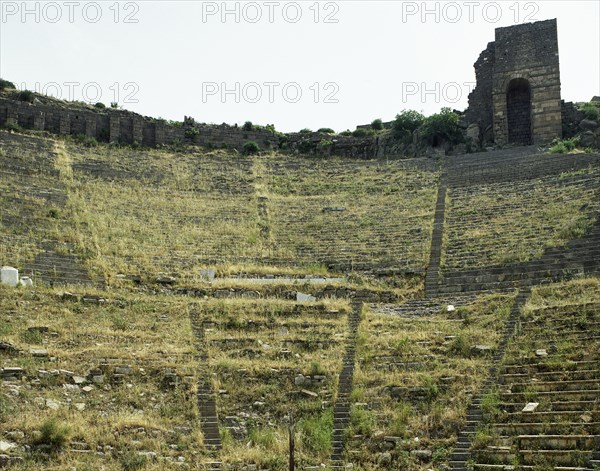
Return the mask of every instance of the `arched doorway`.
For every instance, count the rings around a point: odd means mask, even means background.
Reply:
[[[506,96],[507,102],[508,136],[508,142],[513,144],[528,145],[532,144],[531,119],[531,90],[529,82],[525,79],[520,78],[511,80],[508,87]]]

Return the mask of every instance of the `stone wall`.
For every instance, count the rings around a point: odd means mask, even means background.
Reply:
[[[562,135],[560,76],[556,19],[496,29],[495,41],[489,44],[475,65],[477,81],[477,86],[469,97],[468,124],[478,124],[482,133],[492,123],[494,140],[497,145],[534,143],[533,144],[547,143]],[[508,94],[517,86],[523,92],[525,83],[529,89],[530,97],[529,120],[522,114],[527,111],[522,106],[522,101],[517,100],[517,109],[509,109]],[[508,120],[511,113],[513,121]]]
[[[489,143],[485,136],[490,136],[493,128],[492,84],[493,68],[495,53],[495,42],[490,42],[485,50],[480,55],[474,66],[476,74],[476,80],[477,86],[469,95],[469,106],[466,112],[466,119],[468,124],[477,125],[476,132],[479,141],[483,140],[485,145]]]
[[[244,144],[249,141],[256,141],[261,149],[278,148],[279,138],[270,131],[259,129],[245,131],[237,126],[204,124],[195,123],[192,119],[185,119],[183,123],[174,124],[163,120],[146,117],[129,111],[116,109],[100,109],[80,103],[69,103],[38,95],[32,103],[18,100],[18,92],[0,92],[0,126],[12,126],[17,125],[23,128],[65,135],[83,135],[94,138],[101,142],[128,144],[137,144],[152,147],[170,144],[193,144],[207,147],[230,148],[242,149]]]

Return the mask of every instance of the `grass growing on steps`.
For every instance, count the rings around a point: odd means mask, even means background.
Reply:
[[[393,315],[368,313],[361,326],[357,353],[358,363],[355,375],[352,416],[347,453],[347,459],[365,470],[381,469],[386,452],[390,453],[391,469],[424,470],[443,464],[452,449],[458,432],[464,423],[471,396],[478,391],[488,374],[492,353],[478,353],[477,345],[488,345],[492,351],[497,347],[503,326],[512,305],[513,295],[483,295],[468,304],[448,313],[442,305],[438,314],[428,317],[403,318]]]
[[[219,393],[217,403],[224,439],[224,450],[220,460],[229,463],[252,463],[268,469],[284,469],[287,462],[288,427],[290,413],[296,423],[297,437],[296,457],[298,466],[325,463],[331,451],[331,436],[333,428],[332,405],[346,339],[348,303],[342,300],[303,304],[279,300],[210,300],[197,306],[205,329],[209,366],[214,375],[213,388]]]
[[[541,256],[545,248],[562,246],[570,240],[582,237],[590,230],[596,219],[595,212],[600,208],[597,182],[600,172],[596,167],[580,171],[564,173],[558,176],[548,176],[537,180],[508,183],[496,183],[449,190],[450,199],[446,212],[446,233],[444,248],[444,269],[463,269],[528,261]]]
[[[106,303],[61,300],[58,291],[45,289],[25,290],[0,287],[1,340],[11,344],[23,353],[0,354],[0,367],[23,367],[23,379],[13,382],[2,382],[0,389],[1,434],[12,431],[18,433],[12,438],[19,446],[46,444],[43,425],[50,420],[69,425],[70,435],[59,451],[48,456],[38,452],[24,453],[24,469],[62,469],[66,466],[118,469],[125,469],[127,461],[136,457],[157,469],[169,469],[161,460],[182,458],[189,462],[201,459],[204,453],[195,404],[195,379],[196,363],[191,330],[185,307],[188,301],[184,299],[100,292],[90,293],[105,297]],[[101,371],[102,384],[94,383],[87,374],[98,367]],[[177,374],[181,384],[175,388],[169,387],[169,373]],[[48,357],[30,355],[32,349],[46,349]],[[129,365],[132,369],[119,378],[119,367]],[[75,377],[82,377],[83,384],[75,384]],[[104,455],[96,455],[97,450],[103,451]]]

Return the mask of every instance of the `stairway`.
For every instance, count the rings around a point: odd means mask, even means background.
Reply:
[[[467,440],[464,435],[451,464],[453,470],[466,470],[466,461],[458,458],[472,459],[474,471],[500,471],[515,465],[521,470],[551,469],[569,471],[591,471],[600,467],[600,411],[598,407],[600,394],[600,362],[599,358],[600,318],[600,304],[583,304],[552,308],[543,308],[528,314],[521,324],[521,331],[508,348],[496,375],[498,404],[495,413],[483,418],[480,410],[478,422],[473,423],[469,431],[473,437],[478,426],[487,438],[483,441]],[[532,410],[525,409],[528,404]]]
[[[208,356],[206,347],[204,326],[198,314],[197,306],[192,304],[188,309],[193,332],[196,338],[196,347],[198,354],[198,378],[197,401],[200,418],[200,423],[204,438],[204,443],[207,449],[211,450],[215,456],[222,447],[218,419],[216,401],[212,383],[212,378],[208,366]],[[220,469],[220,463],[216,461],[209,464],[209,470],[215,470]]]
[[[343,458],[345,439],[345,435],[350,419],[351,402],[350,397],[352,391],[356,352],[356,343],[359,325],[361,320],[362,303],[357,303],[352,305],[352,310],[348,318],[350,336],[347,341],[346,351],[344,356],[342,370],[339,377],[338,390],[336,402],[334,408],[334,417],[331,462],[331,469],[345,469]]]
[[[513,304],[511,311],[504,328],[502,338],[493,357],[493,362],[489,372],[489,376],[484,383],[481,391],[475,395],[468,410],[466,424],[460,432],[457,439],[454,450],[449,459],[450,469],[454,471],[467,471],[467,464],[471,457],[470,449],[472,440],[476,432],[477,428],[481,423],[483,419],[483,413],[481,407],[481,400],[483,395],[490,391],[493,384],[495,384],[498,366],[505,354],[508,345],[511,339],[515,334],[519,319],[521,310],[530,294],[530,289],[522,289],[517,295]]]
[[[425,292],[427,297],[434,297],[438,294],[439,282],[439,275],[441,259],[443,238],[443,234],[445,215],[445,206],[447,185],[446,182],[446,174],[442,172],[439,183],[434,219],[430,254],[427,272],[425,279]]]

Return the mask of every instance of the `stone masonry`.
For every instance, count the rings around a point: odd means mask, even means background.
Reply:
[[[467,123],[478,125],[481,138],[488,129],[494,131],[489,134],[497,145],[516,144],[522,145],[546,143],[562,135],[560,76],[556,19],[495,29],[495,39],[481,54],[475,65],[477,85],[469,97],[469,108],[467,112]]]

